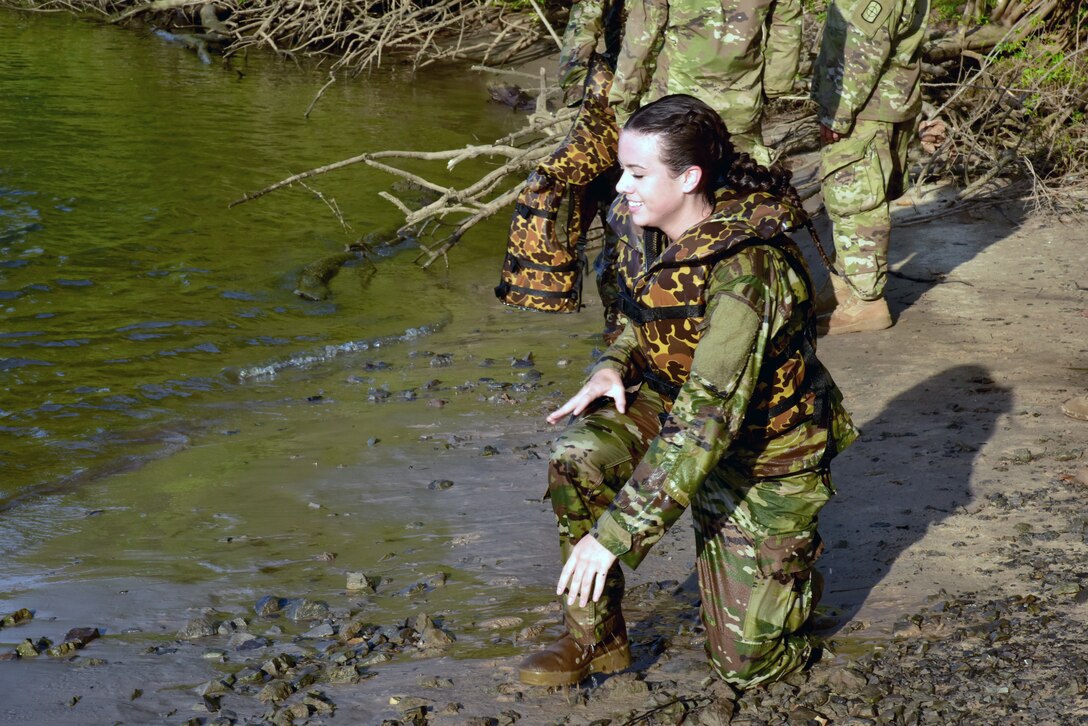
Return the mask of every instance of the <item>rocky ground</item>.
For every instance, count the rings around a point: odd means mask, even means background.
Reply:
[[[897,325],[888,331],[824,339],[819,352],[839,383],[864,436],[835,462],[837,493],[820,524],[828,548],[820,564],[828,584],[819,626],[826,650],[812,671],[740,695],[714,678],[703,658],[691,533],[684,519],[631,579],[626,607],[636,662],[629,671],[563,690],[521,686],[515,677],[518,657],[556,634],[558,607],[551,603],[488,618],[426,607],[429,597],[447,586],[441,567],[395,587],[365,573],[348,573],[344,597],[334,602],[275,592],[243,609],[220,607],[178,616],[178,628],[149,645],[146,638],[107,639],[83,629],[53,643],[41,640],[31,613],[12,613],[0,632],[5,643],[25,639],[0,667],[2,719],[10,722],[230,724],[241,723],[510,724],[1071,724],[1088,722],[1088,558],[1088,517],[1082,503],[1088,491],[1088,424],[1062,416],[1059,403],[1088,389],[1088,234],[1076,220],[1032,218],[1016,207],[978,207],[914,225],[919,213],[943,210],[950,192],[937,190],[898,202],[890,298]],[[498,372],[475,385],[434,393],[435,407],[460,394],[497,405],[517,401],[530,418],[495,417],[492,429],[449,434],[444,450],[472,440],[473,456],[448,457],[430,489],[437,495],[500,469],[519,482],[517,492],[493,491],[487,504],[518,529],[526,575],[510,582],[543,600],[557,573],[547,505],[523,492],[542,492],[549,430],[539,415],[563,396],[528,360],[513,361],[508,384],[494,385]],[[453,544],[468,552],[510,549],[510,529],[486,529]],[[403,616],[374,621],[367,603],[384,596],[414,602]],[[151,663],[170,663],[171,683],[141,683],[141,672]],[[457,638],[489,643],[495,655],[470,657],[456,650]],[[41,664],[66,660],[64,673]]]

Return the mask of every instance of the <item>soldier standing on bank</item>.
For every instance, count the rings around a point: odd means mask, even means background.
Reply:
[[[770,165],[772,152],[763,144],[761,118],[764,98],[789,93],[797,68],[801,36],[801,0],[630,0],[627,7],[627,19],[615,81],[609,99],[615,108],[620,126],[640,106],[669,94],[684,93],[702,99],[722,116],[737,148],[751,155],[759,164]]]
[[[821,163],[823,201],[833,226],[836,274],[820,296],[821,332],[836,334],[880,330],[893,324],[885,297],[891,222],[889,201],[901,195],[905,188],[906,154],[921,107],[920,80],[920,55],[928,18],[929,0],[831,0],[813,78],[812,96],[818,104],[822,148]]]

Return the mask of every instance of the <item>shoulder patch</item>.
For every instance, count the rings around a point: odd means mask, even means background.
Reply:
[[[860,0],[855,6],[849,22],[867,37],[872,38],[881,27],[885,26],[896,4],[896,0]]]

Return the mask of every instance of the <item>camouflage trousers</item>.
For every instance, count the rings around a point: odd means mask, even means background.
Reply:
[[[691,502],[697,546],[697,573],[702,596],[701,615],[707,634],[705,647],[712,665],[722,678],[741,689],[774,680],[805,665],[812,649],[806,637],[797,633],[813,610],[821,594],[813,566],[822,547],[816,529],[818,512],[833,494],[827,469],[773,479],[757,479],[725,462],[703,484]],[[662,400],[651,392],[641,392],[629,402],[627,414],[619,414],[610,403],[577,420],[559,437],[549,465],[549,491],[557,522],[564,561],[574,544],[590,530],[632,474],[661,425]],[[620,611],[624,588],[624,576],[617,561],[609,571],[601,600],[584,607],[566,606],[566,621],[573,635],[584,643],[599,640],[611,616]],[[640,563],[624,555],[621,561],[635,568]]]
[[[914,121],[897,123],[880,121],[858,120],[849,135],[824,147],[821,153],[821,168],[823,200],[832,224],[837,269],[861,299],[874,300],[883,296],[887,278],[891,225],[889,202],[902,194],[905,188],[906,154],[914,126]]]

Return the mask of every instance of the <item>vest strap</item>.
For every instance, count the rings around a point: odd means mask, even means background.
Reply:
[[[650,322],[671,319],[681,319],[701,317],[705,314],[705,304],[659,307],[646,307],[638,303],[627,289],[621,287],[618,297],[618,305],[620,312],[637,325],[643,325]]]
[[[531,207],[521,202],[515,203],[515,213],[524,218],[534,216],[553,221],[557,220],[558,215],[558,211],[554,210],[544,210]]]
[[[535,262],[526,258],[517,256],[507,251],[506,258],[510,264],[510,268],[511,272],[515,273],[520,269],[530,269],[555,273],[570,272],[578,270],[581,265],[581,261],[576,258],[562,265],[547,265]]]
[[[654,371],[651,367],[647,367],[642,371],[643,379],[647,386],[670,401],[675,401],[680,392],[681,386],[665,378]]]
[[[504,281],[495,287],[496,298],[503,299],[507,296],[509,292],[515,292],[528,295],[550,299],[559,299],[578,300],[580,296],[579,291],[576,289],[565,292],[540,290],[514,285]]]

